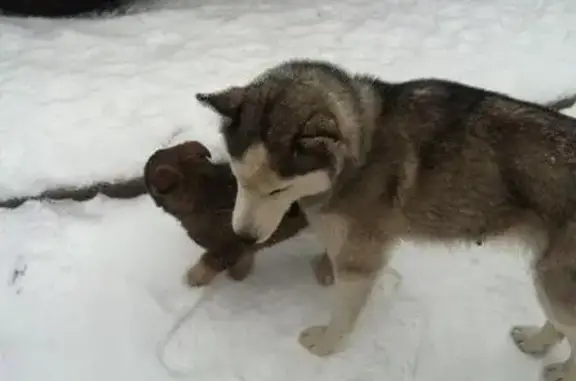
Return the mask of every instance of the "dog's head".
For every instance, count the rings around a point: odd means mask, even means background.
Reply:
[[[195,212],[199,207],[203,207],[207,197],[211,196],[210,184],[215,174],[214,164],[209,161],[210,153],[206,147],[197,141],[190,141],[167,148],[157,150],[147,160],[144,170],[144,179],[148,192],[156,204],[170,214],[177,216],[183,216]]]
[[[292,203],[306,197],[322,194],[330,190],[345,161],[352,157],[350,135],[346,132],[359,123],[358,106],[352,95],[353,90],[350,78],[345,72],[327,63],[306,61],[292,61],[268,70],[247,86],[230,88],[209,94],[197,94],[197,99],[217,112],[223,117],[222,131],[231,160],[231,165],[238,187],[232,223],[235,232],[240,235],[251,237],[258,242],[265,242],[275,230]]]

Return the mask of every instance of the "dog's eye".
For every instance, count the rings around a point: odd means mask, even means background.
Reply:
[[[270,196],[272,196],[284,191],[288,189],[291,186],[288,186],[274,190],[270,192],[269,193]]]

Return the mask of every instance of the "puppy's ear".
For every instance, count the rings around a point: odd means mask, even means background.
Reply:
[[[221,91],[210,93],[196,93],[196,99],[203,105],[210,107],[223,116],[230,118],[233,118],[236,114],[245,94],[245,88],[234,86]]]
[[[185,157],[188,159],[202,159],[211,158],[211,154],[209,150],[201,143],[197,141],[191,141],[185,143]]]
[[[173,167],[168,165],[161,165],[155,169],[152,175],[151,180],[151,185],[161,194],[166,194],[172,191],[181,183],[182,177],[181,173]]]

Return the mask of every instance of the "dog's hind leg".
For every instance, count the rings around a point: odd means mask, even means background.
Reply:
[[[520,351],[533,356],[542,356],[546,354],[550,348],[561,341],[565,337],[557,329],[551,321],[547,320],[544,325],[540,326],[532,325],[521,325],[513,326],[510,331],[510,336]],[[515,226],[515,232],[525,239],[526,243],[533,248],[534,252],[539,256],[550,251],[550,247],[551,240],[543,221],[535,215],[527,214],[522,220],[522,224]],[[534,277],[534,281],[536,290],[540,290],[538,278]]]
[[[565,336],[570,346],[571,354],[565,362],[548,365],[543,371],[544,381],[576,381],[576,264],[574,252],[576,248],[576,222],[571,222],[556,230],[550,237],[550,242],[544,254],[535,262],[534,275],[535,290],[540,303],[548,319],[548,329],[545,325],[548,338]]]
[[[544,381],[576,381],[576,327],[568,327],[570,328],[563,329],[570,347],[570,356],[564,363],[554,363],[544,367],[543,376]]]
[[[543,381],[576,381],[576,312],[573,305],[564,304],[558,300],[550,299],[555,294],[548,294],[545,288],[547,282],[542,282],[536,279],[536,287],[538,296],[545,312],[549,319],[543,328],[536,336],[532,336],[529,340],[531,345],[538,345],[538,339],[542,340],[540,344],[545,343],[544,353],[551,345],[559,342],[564,337],[566,338],[570,347],[570,353],[569,357],[565,362],[553,363],[545,367],[543,371]],[[559,283],[564,281],[560,276]]]

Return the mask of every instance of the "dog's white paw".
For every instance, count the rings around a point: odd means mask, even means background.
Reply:
[[[554,363],[545,367],[543,373],[543,381],[572,381],[565,378],[566,372],[566,368],[564,363]]]
[[[520,351],[533,356],[542,356],[547,353],[553,343],[544,342],[539,336],[541,328],[536,326],[515,326],[510,330],[510,335]]]
[[[322,357],[327,356],[335,352],[338,343],[333,341],[326,337],[326,326],[313,326],[304,330],[300,333],[299,340],[300,344],[305,348],[311,353],[318,356]]]

